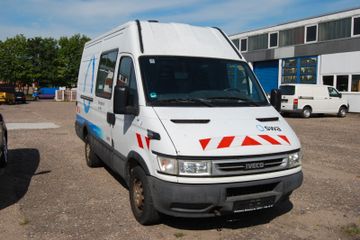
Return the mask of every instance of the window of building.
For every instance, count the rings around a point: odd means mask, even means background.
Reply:
[[[248,46],[247,41],[248,40],[246,37],[245,39],[241,39],[240,44],[241,44],[240,49],[242,52],[248,51],[247,50],[247,46],[248,48],[247,44]]]
[[[336,87],[339,92],[340,91],[348,91],[348,75],[339,75],[337,76]]]
[[[279,45],[280,47],[287,46],[295,45],[304,43],[304,27],[300,27],[296,28],[285,30],[279,32]]]
[[[328,76],[323,76],[323,85],[335,86],[334,85],[334,76],[332,75]]]
[[[297,58],[293,58],[285,59],[281,62],[283,63],[282,70],[282,83],[301,83],[314,84],[316,83],[317,73],[317,57],[301,57]]]
[[[252,36],[248,38],[248,50],[250,51],[263,49],[267,49],[268,47],[268,34],[262,34],[260,35]]]
[[[352,75],[352,80],[351,91],[354,92],[360,92],[360,75]]]
[[[239,39],[233,39],[232,41],[236,48],[239,49]]]
[[[360,16],[356,16],[358,17],[354,17],[353,20],[353,33],[352,31],[353,36],[360,35]]]
[[[306,43],[315,42],[317,41],[317,25],[314,25],[310,26],[306,26],[305,39],[305,41]]]
[[[100,58],[99,66],[97,75],[96,90],[96,96],[104,98],[110,99],[112,94],[112,90],[114,74],[115,67],[117,58],[118,50],[114,50],[102,54]]]
[[[335,21],[324,22],[319,24],[319,41],[323,41],[342,38],[350,37],[351,35],[351,18],[343,18],[345,19],[333,20]]]
[[[273,32],[275,33],[269,33],[269,48],[273,48],[278,47],[278,32]]]

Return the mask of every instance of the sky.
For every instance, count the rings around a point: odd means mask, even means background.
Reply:
[[[216,26],[221,28],[229,35],[245,31],[278,24],[285,22],[357,7],[360,8],[360,0],[230,0],[114,0],[0,0],[0,41],[18,34],[23,34],[29,38],[37,36],[58,38],[62,36],[70,36],[78,33],[86,35],[92,38],[110,30],[115,27],[133,19],[147,20],[158,20],[162,22],[179,22],[202,26]]]

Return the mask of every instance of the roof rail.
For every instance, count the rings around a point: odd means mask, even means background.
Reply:
[[[227,36],[225,34],[221,29],[217,27],[213,27],[213,28],[218,30],[220,32],[230,45],[239,57],[241,60],[242,58],[242,57],[238,50],[237,49],[233,44],[234,43],[231,43]]]
[[[141,25],[139,20],[137,18],[136,23],[138,28],[139,40],[141,53],[144,53],[144,49],[141,30]]]
[[[156,23],[160,22],[157,20],[148,20],[148,22]]]

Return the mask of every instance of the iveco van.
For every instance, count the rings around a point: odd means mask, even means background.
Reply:
[[[285,84],[280,86],[281,96],[282,94],[281,105],[281,111],[285,113],[291,113],[291,112],[300,114],[302,117],[307,118],[311,116],[311,114],[321,113],[332,114],[337,114],[338,117],[345,117],[347,112],[349,108],[347,100],[343,98],[341,93],[338,92],[335,88],[331,86],[310,84]]]
[[[224,33],[216,28],[190,26],[190,25],[149,21],[134,21],[125,24],[86,43],[82,57],[78,79],[77,98],[76,133],[85,143],[85,158],[88,166],[96,167],[104,163],[123,178],[129,186],[131,208],[137,221],[143,224],[155,223],[159,218],[159,213],[182,217],[203,217],[257,210],[273,207],[288,197],[302,182],[300,142],[291,128],[269,102],[262,88],[248,64]]]

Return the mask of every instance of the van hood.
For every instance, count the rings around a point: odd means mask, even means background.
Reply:
[[[300,148],[300,142],[292,129],[276,110],[271,106],[263,107],[238,107],[234,108],[230,107],[215,108],[193,107],[154,107],[154,110],[165,128],[173,144],[178,155],[185,156],[239,156],[256,155],[286,152]]]

